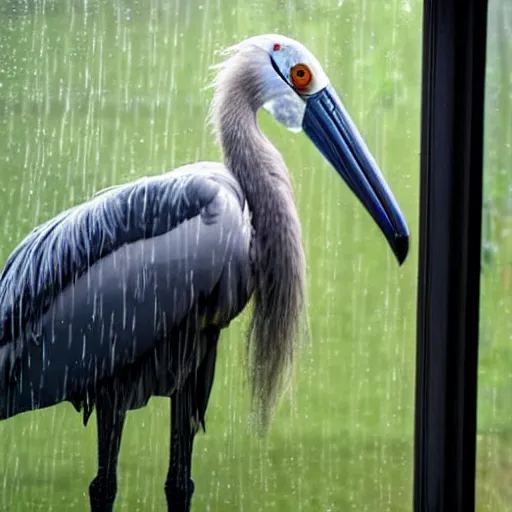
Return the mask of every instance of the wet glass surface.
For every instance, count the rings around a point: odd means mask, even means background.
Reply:
[[[231,325],[222,337],[214,387],[207,416],[207,433],[197,436],[194,454],[194,510],[229,511],[410,511],[412,498],[417,236],[418,207],[422,0],[259,0],[252,2],[230,0],[58,0],[3,1],[0,10],[0,256],[2,263],[31,228],[107,186],[166,171],[194,160],[220,160],[221,154],[205,122],[211,98],[209,66],[220,61],[216,50],[258,33],[281,33],[299,40],[317,56],[377,160],[408,221],[411,234],[411,253],[400,269],[384,238],[354,196],[303,134],[290,134],[263,112],[259,117],[261,128],[282,153],[291,173],[306,244],[311,342],[300,351],[292,388],[283,400],[268,437],[259,440],[247,422],[248,394],[241,369],[248,312]],[[96,434],[94,420],[85,428],[71,405],[66,403],[46,410],[27,413],[0,423],[0,509],[13,512],[33,510],[87,510],[87,488],[96,471]],[[169,406],[167,399],[153,398],[147,407],[129,414],[121,448],[117,510],[165,510],[164,482],[168,464]],[[502,286],[502,306],[488,304],[483,327],[481,394],[488,397],[488,413],[482,405],[480,426],[510,424],[507,387],[512,382],[502,354],[510,353],[510,334],[494,322],[510,304],[501,271],[492,270],[482,293],[487,298],[487,287]],[[495,433],[480,444],[480,451],[503,456]],[[510,330],[510,315],[502,317]]]
[[[512,123],[512,6],[507,0],[489,0],[486,79],[484,150],[484,185],[482,237],[482,258],[478,389],[477,486],[477,511],[509,511],[512,505],[512,385]]]

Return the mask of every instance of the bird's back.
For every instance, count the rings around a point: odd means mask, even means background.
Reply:
[[[236,181],[220,164],[205,163],[185,166],[167,174],[138,180],[124,185],[115,186],[100,192],[90,200],[65,211],[34,229],[11,254],[0,277],[0,345],[17,338],[27,322],[36,318],[46,311],[56,295],[62,291],[71,281],[77,279],[95,263],[123,245],[157,236],[171,230],[182,222],[195,216],[215,197],[221,185],[230,190],[243,202],[243,196]]]
[[[26,379],[32,367],[31,385],[42,380],[37,406],[44,407],[70,397],[70,393],[79,394],[93,382],[110,377],[139,360],[176,327],[200,304],[204,314],[216,315],[217,320],[227,322],[244,306],[250,292],[249,250],[250,233],[243,195],[234,177],[219,164],[204,163],[185,166],[170,173],[107,189],[88,202],[66,211],[34,230],[12,254],[0,279],[0,393],[3,379]],[[216,293],[223,286],[238,289],[230,304],[220,304],[219,299],[231,295]],[[17,396],[18,407],[28,400],[29,393]],[[3,408],[13,411],[15,399]],[[12,370],[17,362],[20,367],[15,376]],[[0,419],[3,413],[0,399]],[[210,298],[216,294],[215,304]]]

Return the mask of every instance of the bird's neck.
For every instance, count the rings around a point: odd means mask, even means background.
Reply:
[[[251,213],[255,229],[264,230],[279,231],[279,221],[285,223],[292,222],[298,225],[299,221],[292,190],[289,173],[281,154],[261,131],[258,126],[254,107],[248,103],[236,102],[236,108],[226,108],[228,114],[222,117],[219,127],[219,134],[225,162],[228,169],[235,175],[243,190]]]
[[[277,303],[284,304],[282,314],[287,316],[292,324],[302,307],[305,290],[305,256],[300,221],[295,202],[289,174],[281,154],[259,129],[253,104],[245,104],[234,96],[234,102],[219,110],[228,114],[220,117],[218,132],[223,150],[225,165],[235,176],[240,184],[251,212],[251,219],[254,230],[254,237],[256,257],[257,294],[275,304],[277,318],[280,313]],[[274,289],[274,297],[270,299],[270,289]],[[296,311],[291,314],[286,304]]]
[[[305,257],[300,224],[294,200],[289,174],[282,157],[277,150],[258,128],[256,117],[258,96],[257,77],[250,74],[251,67],[241,56],[239,62],[235,59],[220,77],[213,105],[213,118],[222,147],[226,166],[234,174],[241,186],[252,214],[251,218],[254,230],[253,243],[254,305],[248,341],[252,395],[253,402],[260,411],[263,425],[267,424],[293,356],[305,301]]]

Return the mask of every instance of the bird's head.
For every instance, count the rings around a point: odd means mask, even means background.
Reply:
[[[262,107],[291,132],[304,131],[317,148],[331,164],[366,208],[385,236],[400,265],[406,260],[409,247],[409,235],[406,221],[377,164],[319,62],[305,46],[294,40],[280,35],[268,34],[249,38],[229,49],[230,59],[223,64],[216,84],[218,90],[229,94],[227,83],[236,83],[239,89],[246,89],[246,97],[252,98],[254,111]],[[232,97],[228,101],[238,101]]]

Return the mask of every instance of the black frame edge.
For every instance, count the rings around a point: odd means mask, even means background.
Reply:
[[[477,378],[480,277],[485,69],[487,24],[487,0],[424,0],[423,43],[421,155],[417,337],[414,478],[414,512],[471,512],[475,506]]]

